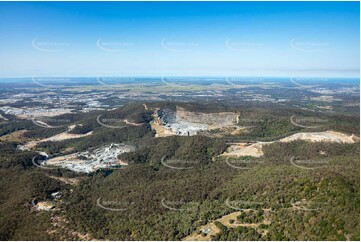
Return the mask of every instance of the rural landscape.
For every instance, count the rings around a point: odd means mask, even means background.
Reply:
[[[231,84],[220,78],[213,81],[195,77],[190,85],[188,80],[164,83],[161,78],[149,80],[138,79],[129,91],[128,83],[113,82],[111,87],[102,85],[94,77],[86,85],[73,86],[77,79],[49,87],[27,80],[20,83],[1,83],[1,171],[2,223],[0,232],[2,239],[91,240],[327,240],[359,240],[359,91],[358,80],[348,79],[341,83],[337,80],[319,81],[317,87],[307,88],[311,80],[271,80],[240,80]],[[92,99],[82,103],[82,97]],[[92,110],[86,109],[95,102]],[[258,97],[268,97],[264,101]]]
[[[201,1],[71,2],[4,2],[0,2],[0,241],[360,241],[360,4],[356,1],[255,1]]]

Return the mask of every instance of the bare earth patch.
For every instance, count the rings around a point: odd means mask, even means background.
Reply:
[[[218,227],[212,222],[213,223],[209,223],[206,225],[200,227],[196,230],[206,229],[210,229],[210,232],[206,235],[205,236],[201,234],[195,233],[192,234],[188,236],[181,240],[186,241],[209,241],[211,240],[211,236],[214,235],[218,234],[220,231]]]
[[[58,215],[56,215],[51,217],[51,223],[53,227],[52,229],[47,229],[47,233],[51,235],[56,235],[60,236],[60,238],[66,239],[70,237],[74,237],[78,240],[87,241],[95,241],[94,237],[93,239],[89,234],[83,234],[79,232],[69,228],[67,226],[69,222],[64,216]]]
[[[246,156],[259,157],[263,156],[263,150],[262,152],[263,145],[272,143],[277,142],[291,142],[297,140],[302,140],[310,142],[325,142],[348,143],[354,143],[359,142],[360,138],[355,135],[348,135],[340,132],[330,131],[324,132],[314,132],[306,133],[308,132],[298,133],[290,136],[277,141],[265,142],[258,142],[253,144],[241,143],[234,143],[222,154],[219,156],[233,157]]]
[[[260,142],[258,143],[251,144],[245,143],[237,143],[230,146],[221,156],[233,157],[246,156],[259,157],[263,156],[262,146],[267,143],[269,142]]]
[[[81,178],[67,178],[63,177],[49,176],[49,177],[53,179],[58,180],[66,184],[73,185],[75,186],[79,184],[81,180]]]
[[[70,139],[74,139],[88,136],[92,134],[93,132],[93,131],[83,134],[76,134],[68,133],[75,128],[75,125],[73,125],[68,127],[70,128],[66,131],[58,134],[51,137],[39,140],[33,141],[31,141],[19,147],[20,149],[27,150],[34,148],[37,144],[44,142],[51,141],[60,141]]]
[[[251,227],[257,229],[258,233],[265,234],[269,231],[257,228],[262,224],[267,224],[267,225],[271,224],[271,222],[269,218],[271,214],[271,210],[269,209],[263,209],[264,213],[264,219],[262,222],[258,223],[230,223],[230,219],[231,220],[237,221],[237,216],[239,216],[242,212],[240,211],[231,213],[220,218],[216,220],[229,228],[242,227]],[[216,235],[220,232],[219,228],[213,223],[215,222],[211,222],[198,228],[197,231],[181,240],[185,241],[210,241],[212,235]],[[196,232],[203,229],[210,229],[210,232],[206,235],[202,235],[202,233],[198,233]],[[249,211],[253,209],[248,209]]]
[[[27,138],[23,137],[23,134],[27,132],[27,130],[17,130],[19,131],[15,131],[9,134],[4,135],[0,137],[0,141],[18,142],[22,142],[30,140]]]
[[[354,135],[349,135],[339,132],[331,131],[327,131],[325,132],[304,133],[298,133],[282,139],[281,138],[280,142],[290,142],[296,140],[301,140],[313,142],[328,142],[347,143],[354,143],[358,141],[359,141],[359,137],[358,137]]]

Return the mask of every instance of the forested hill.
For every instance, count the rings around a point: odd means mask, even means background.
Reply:
[[[317,119],[306,119],[316,115],[307,111],[276,105],[272,108],[259,106],[253,108],[234,105],[213,107],[204,104],[156,103],[139,103],[125,106],[117,110],[63,115],[59,118],[68,122],[62,127],[51,129],[37,126],[31,121],[15,119],[11,122],[2,121],[0,131],[3,136],[22,130],[24,136],[13,140],[1,140],[0,147],[0,235],[2,240],[82,240],[87,239],[110,240],[178,240],[199,233],[199,228],[234,212],[241,213],[230,221],[215,222],[219,232],[212,236],[212,240],[359,240],[360,169],[359,142],[346,144],[340,143],[295,141],[284,143],[271,143],[264,146],[262,157],[247,157],[238,159],[230,159],[220,156],[232,142],[273,141],[300,132],[309,132],[309,129],[293,125],[290,116],[305,117],[305,125],[313,125],[314,120],[328,120],[312,131],[334,130],[348,134],[359,134],[359,117],[324,114],[317,114]],[[150,126],[155,108],[174,108],[178,105],[193,111],[212,112],[239,112],[242,117],[252,117],[251,124],[256,127],[250,131],[236,134],[217,135],[217,130],[207,135],[156,137]],[[85,150],[111,143],[127,143],[136,147],[135,151],[122,154],[118,157],[129,165],[117,169],[99,170],[89,174],[77,173],[64,169],[42,169],[34,165],[32,158],[37,155],[37,151],[44,151],[55,157]],[[46,138],[67,130],[69,123],[74,124],[73,134],[93,133],[80,138],[39,143],[32,150],[18,150],[17,145],[33,140]],[[53,200],[51,194],[61,190],[62,198],[56,201],[56,209],[51,211],[36,211],[32,202]],[[247,119],[241,120],[240,125],[246,125]],[[103,124],[125,128],[110,128]],[[258,224],[253,226],[241,226],[245,224]],[[124,120],[134,124],[126,124]]]

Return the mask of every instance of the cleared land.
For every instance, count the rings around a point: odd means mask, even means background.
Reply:
[[[60,141],[64,140],[71,139],[79,138],[91,135],[93,132],[91,131],[87,133],[83,134],[73,134],[68,132],[72,131],[75,127],[75,125],[69,126],[69,129],[66,131],[58,134],[51,137],[35,141],[31,141],[21,146],[19,146],[19,148],[25,150],[29,150],[33,148],[38,144],[43,142],[52,141]]]
[[[25,142],[30,140],[24,137],[23,138],[23,134],[27,132],[27,130],[17,130],[19,131],[15,131],[9,134],[4,135],[0,137],[0,141],[19,142]]]
[[[262,224],[267,224],[267,225],[271,224],[270,216],[271,214],[271,210],[269,209],[263,209],[264,213],[264,219],[262,222],[256,223],[238,223],[237,220],[237,216],[239,216],[242,212],[243,211],[234,212],[224,216],[216,220],[229,228],[242,227],[251,227],[256,229],[260,231],[259,232],[263,234],[268,233],[266,232],[268,231],[257,228]],[[184,238],[183,241],[210,241],[212,235],[216,235],[220,232],[219,228],[216,226],[214,222],[211,222],[198,228],[197,231],[190,235]],[[198,231],[202,230],[203,229],[210,229],[210,232],[207,234],[198,233]],[[247,213],[248,212],[254,209],[247,209]],[[229,222],[232,220],[236,222],[233,223]]]
[[[246,156],[259,157],[263,156],[263,153],[262,149],[264,145],[269,144],[276,142],[291,142],[297,140],[302,140],[310,142],[325,142],[348,143],[353,143],[357,142],[361,139],[354,135],[348,135],[343,133],[332,131],[325,131],[327,132],[299,133],[295,134],[277,141],[267,142],[258,142],[253,144],[243,143],[235,143],[230,146],[221,156],[232,157]]]

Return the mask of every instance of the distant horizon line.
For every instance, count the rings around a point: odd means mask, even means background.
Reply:
[[[142,75],[112,75],[78,76],[65,76],[45,75],[37,76],[30,76],[8,77],[0,77],[0,79],[23,79],[42,78],[40,77],[49,78],[117,78],[121,77],[144,78],[163,78],[161,77],[168,78],[225,78],[229,77],[234,78],[320,78],[337,79],[341,78],[345,79],[360,79],[360,76],[336,76],[332,77],[328,76],[257,76],[227,75],[217,76],[195,75],[156,75],[152,76]]]

